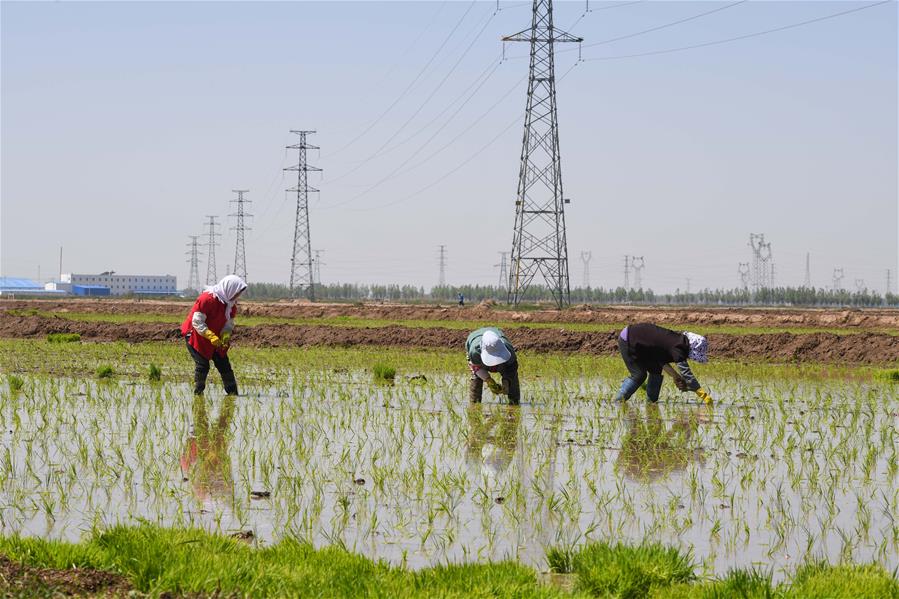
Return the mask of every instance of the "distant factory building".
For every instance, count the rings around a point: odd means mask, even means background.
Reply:
[[[14,296],[51,295],[63,292],[47,289],[39,283],[30,279],[11,277],[0,277],[0,295],[5,296]]]
[[[57,289],[66,289],[78,295],[110,295],[114,296],[129,295],[178,295],[176,277],[171,275],[128,275],[116,274],[113,270],[98,274],[62,274],[60,283],[56,285]],[[107,287],[108,293],[100,290]]]

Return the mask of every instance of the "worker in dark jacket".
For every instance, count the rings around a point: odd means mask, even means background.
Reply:
[[[631,374],[623,381],[615,400],[623,402],[630,398],[648,377],[646,391],[649,401],[657,403],[663,379],[662,370],[664,369],[672,375],[680,391],[694,391],[705,404],[712,403],[712,398],[702,387],[689,367],[688,360],[704,363],[708,360],[708,343],[706,337],[690,332],[677,332],[647,323],[626,326],[619,335],[618,343],[621,356]],[[677,371],[669,367],[670,363],[676,363]]]
[[[494,327],[484,327],[471,332],[466,341],[466,352],[470,368],[472,372],[469,387],[469,399],[474,403],[478,403],[482,400],[483,385],[486,384],[495,395],[506,394],[511,405],[520,404],[520,392],[518,374],[518,363],[514,348],[501,330]],[[496,383],[489,374],[493,372],[500,373],[502,384]]]

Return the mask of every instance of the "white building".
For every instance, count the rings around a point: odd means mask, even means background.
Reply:
[[[96,286],[109,287],[111,296],[128,294],[143,295],[173,295],[178,293],[176,281],[176,277],[171,275],[123,275],[117,274],[113,271],[109,271],[98,274],[62,274],[61,283],[71,286]]]

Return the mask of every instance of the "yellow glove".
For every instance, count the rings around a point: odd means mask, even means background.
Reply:
[[[503,390],[502,386],[491,378],[490,378],[485,382],[492,393],[498,395],[503,394]]]
[[[209,329],[200,334],[209,341],[214,347],[218,348],[222,347],[223,343],[221,338],[220,338],[213,332]]]
[[[226,346],[230,346],[231,332],[223,332],[221,336],[221,340],[223,345]]]
[[[695,392],[705,405],[712,405],[713,401],[712,397],[707,391],[702,388],[698,388]]]

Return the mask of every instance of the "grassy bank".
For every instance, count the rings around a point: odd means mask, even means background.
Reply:
[[[57,570],[92,569],[120,574],[134,590],[153,596],[172,594],[267,597],[515,597],[702,598],[706,597],[872,599],[899,599],[899,583],[893,574],[876,565],[831,565],[816,563],[800,566],[791,579],[778,585],[759,572],[736,570],[721,579],[697,580],[690,557],[670,548],[652,544],[633,546],[595,543],[569,555],[561,551],[550,552],[549,563],[569,576],[541,577],[535,570],[509,561],[483,564],[447,565],[415,571],[371,560],[338,547],[317,549],[297,539],[286,539],[270,547],[254,548],[230,538],[193,529],[167,529],[146,525],[134,528],[118,527],[93,533],[87,540],[77,544],[16,537],[0,538],[0,553],[27,566]],[[15,581],[0,581],[0,590],[47,595],[67,591],[45,583],[42,588],[14,588]]]

